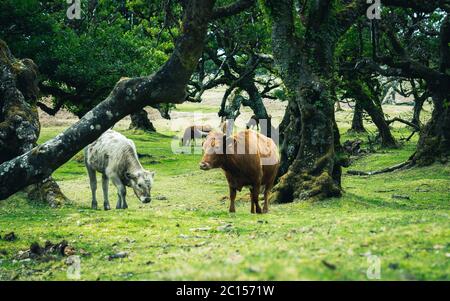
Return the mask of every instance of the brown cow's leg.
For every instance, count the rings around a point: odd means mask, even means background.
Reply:
[[[266,185],[265,188],[264,194],[264,198],[263,213],[268,213],[269,209],[268,198],[270,191],[273,188],[269,186],[271,185]]]
[[[253,199],[253,188],[250,188],[251,196],[251,212],[252,214],[256,213],[255,210],[255,205]]]
[[[262,212],[261,208],[259,204],[259,195],[260,187],[261,186],[257,185],[252,188],[254,189],[251,189],[252,207],[255,206],[257,215],[258,214],[261,214]],[[252,213],[255,213],[253,211],[252,209]]]
[[[231,187],[229,187],[230,191],[230,206],[229,211],[230,213],[234,213],[235,211],[235,203],[236,193],[236,189]]]

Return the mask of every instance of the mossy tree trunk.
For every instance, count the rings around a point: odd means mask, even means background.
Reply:
[[[426,99],[421,97],[417,99],[415,99],[413,111],[413,116],[410,122],[420,127],[422,124],[420,118],[423,107],[424,104]]]
[[[361,103],[357,98],[355,102],[354,112],[352,120],[352,123],[350,131],[353,132],[358,133],[362,133],[366,132],[363,122],[363,114],[364,112]]]
[[[431,81],[431,78],[427,81],[428,87],[431,92],[434,108],[431,119],[422,130],[416,153],[412,159],[419,165],[428,165],[440,160],[443,163],[447,163],[450,156],[450,65],[450,15],[448,12],[440,28],[440,60],[439,73]]]
[[[0,40],[0,140],[0,164],[29,151],[36,146],[40,131],[40,125],[36,102],[39,90],[37,86],[37,78],[38,70],[34,62],[28,59],[19,60],[14,58],[5,42]],[[57,207],[68,200],[61,191],[57,183],[50,177],[41,182],[30,186],[26,190],[30,199],[46,202],[53,207]]]
[[[414,162],[420,166],[424,166],[429,165],[437,161],[443,163],[447,163],[450,157],[450,95],[449,86],[440,88],[442,93],[438,93],[433,96],[434,109],[431,119],[422,129],[416,152],[412,158]],[[450,80],[447,78],[447,85],[450,85]]]
[[[140,130],[147,132],[156,132],[156,130],[151,121],[149,120],[147,111],[144,109],[142,109],[130,115],[131,119],[131,121],[129,129]]]
[[[376,97],[370,89],[368,88],[366,83],[360,80],[351,80],[346,87],[348,92],[360,103],[362,108],[367,112],[376,126],[378,130],[381,139],[381,143],[383,147],[396,147],[397,143],[393,135],[385,118],[380,102],[376,101]]]
[[[281,170],[285,169],[289,165],[285,174],[281,176],[278,183],[273,191],[271,199],[275,202],[290,202],[294,200],[319,199],[341,195],[341,168],[339,135],[334,117],[334,108],[335,98],[332,83],[334,49],[337,38],[328,27],[333,20],[329,5],[322,2],[318,7],[310,7],[309,18],[310,22],[304,38],[300,39],[294,34],[293,1],[289,0],[275,1],[265,1],[267,10],[272,20],[272,36],[274,57],[284,83],[288,91],[290,102],[287,109],[283,127],[282,155]],[[292,142],[287,140],[293,135],[299,136]]]
[[[419,127],[423,126],[422,125],[420,118],[422,110],[426,100],[430,97],[430,92],[426,90],[425,86],[424,81],[420,81],[419,80],[418,85],[415,80],[410,80],[410,81],[412,88],[412,94],[414,97],[414,101],[413,116],[411,120],[411,122]],[[423,92],[420,95],[419,89]]]

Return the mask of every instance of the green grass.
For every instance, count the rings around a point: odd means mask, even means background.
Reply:
[[[199,103],[184,103],[182,104],[178,104],[174,110],[177,111],[183,112],[198,113],[217,113],[217,112],[220,108],[221,107],[210,105],[206,105]]]
[[[228,203],[223,197],[228,194],[226,182],[221,170],[203,172],[198,169],[199,155],[173,154],[170,148],[172,133],[150,135],[127,131],[122,132],[135,141],[139,153],[152,155],[141,160],[147,169],[156,171],[155,185],[153,191],[154,201],[147,205],[140,204],[129,189],[129,210],[94,211],[90,209],[90,190],[83,164],[73,159],[56,171],[54,176],[73,203],[57,210],[27,201],[22,192],[0,203],[0,236],[13,231],[19,236],[15,242],[0,241],[0,279],[65,280],[67,268],[63,257],[45,262],[15,260],[17,252],[28,248],[34,240],[42,244],[47,240],[57,242],[64,239],[77,249],[84,249],[92,255],[81,257],[81,280],[178,280],[288,280],[301,279],[324,280],[367,280],[368,254],[376,255],[381,261],[381,280],[450,280],[450,166],[437,165],[369,177],[343,176],[344,194],[342,198],[313,203],[307,202],[272,206],[269,215],[251,215],[248,190],[238,193],[237,214],[227,213]],[[413,152],[416,141],[412,141],[397,149],[381,150],[355,161],[351,169],[374,170],[402,162]],[[63,128],[45,128],[42,133],[41,142],[55,136]],[[120,251],[128,251],[129,257],[110,261],[105,258]],[[408,131],[400,127],[393,130],[397,137],[406,136]],[[111,200],[115,203],[115,189],[111,186]],[[396,199],[393,195],[406,195],[411,199]],[[356,138],[351,135],[343,134],[342,140]],[[156,200],[156,196],[165,196],[168,200]],[[102,201],[100,188],[97,195]],[[363,140],[368,135],[359,135]]]

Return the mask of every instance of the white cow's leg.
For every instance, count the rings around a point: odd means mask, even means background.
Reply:
[[[106,175],[102,175],[102,186],[103,192],[104,206],[104,210],[110,210],[109,198],[108,193],[109,180],[107,176]]]
[[[116,209],[125,209],[127,208],[126,199],[125,201],[126,195],[126,188],[118,177],[113,177],[112,179],[113,183],[116,187],[118,192],[118,201],[116,207]]]
[[[91,169],[92,168],[87,167],[88,174],[90,182],[91,191],[92,193],[92,203],[91,205],[92,209],[97,209],[96,191],[97,187],[97,183],[96,174],[95,170]]]

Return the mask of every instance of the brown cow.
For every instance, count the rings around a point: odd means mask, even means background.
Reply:
[[[251,193],[251,213],[259,213],[268,213],[268,199],[271,188],[272,189],[279,166],[279,162],[278,149],[273,140],[257,132],[250,130],[244,130],[233,136],[229,137],[220,132],[210,132],[203,146],[204,154],[199,169],[208,170],[215,168],[222,168],[228,181],[230,193],[230,212],[235,212],[235,201],[237,189],[240,192],[244,186],[249,186]],[[258,198],[261,186],[264,186],[264,205],[262,211],[258,201]]]
[[[181,139],[182,146],[187,146],[191,143],[189,142],[193,141],[195,145],[195,139],[198,139],[205,138],[212,129],[213,128],[209,125],[194,125],[187,127],[184,132],[183,136]]]

